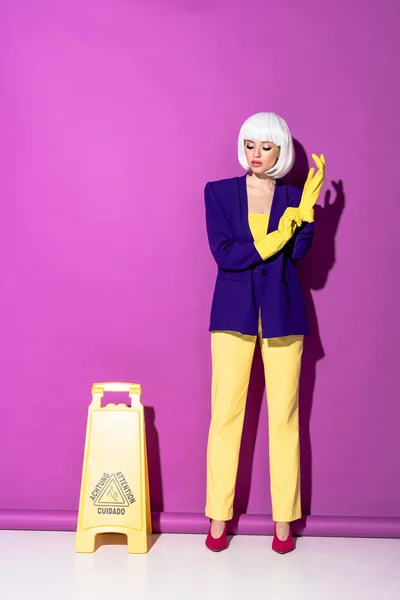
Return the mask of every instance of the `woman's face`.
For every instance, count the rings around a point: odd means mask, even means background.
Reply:
[[[272,168],[276,163],[279,157],[280,152],[280,148],[272,142],[256,140],[249,140],[247,139],[244,141],[245,153],[250,169],[256,174],[261,174]]]

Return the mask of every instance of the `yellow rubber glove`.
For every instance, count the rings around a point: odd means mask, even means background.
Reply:
[[[310,222],[314,221],[314,206],[318,199],[325,177],[325,158],[322,153],[319,158],[316,154],[311,154],[318,169],[314,176],[315,168],[311,168],[304,186],[299,208],[303,221]]]
[[[293,235],[296,226],[300,227],[302,223],[302,216],[299,208],[287,207],[285,211],[281,218],[279,223],[278,228],[282,233],[282,235],[285,230],[289,231],[290,227],[294,227],[293,231],[289,238]]]
[[[264,261],[265,260],[275,254],[284,247],[294,234],[296,227],[301,225],[302,221],[299,209],[288,207],[279,222],[278,229],[268,234],[260,240],[254,242],[256,249]]]

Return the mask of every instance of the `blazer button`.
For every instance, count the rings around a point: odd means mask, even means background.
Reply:
[[[263,274],[265,276],[267,273],[266,269],[265,271],[264,269],[262,272],[262,276]]]

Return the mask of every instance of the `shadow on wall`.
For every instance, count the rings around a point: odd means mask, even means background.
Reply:
[[[155,411],[153,407],[145,406],[144,410],[145,414],[145,419],[146,437],[148,460],[149,482],[150,495],[151,511],[154,513],[162,513],[164,508],[162,480],[161,463],[159,439],[158,433],[155,424]]]
[[[317,362],[324,358],[325,354],[320,334],[315,307],[311,291],[323,289],[327,283],[329,274],[336,261],[335,239],[341,217],[345,204],[345,199],[342,181],[332,183],[336,196],[331,203],[331,191],[326,191],[323,204],[315,206],[315,234],[311,251],[299,264],[299,272],[302,283],[308,318],[312,334],[305,338],[300,387],[300,428],[302,509],[304,517],[312,513],[312,453],[310,433],[310,425],[316,377]],[[265,387],[262,360],[259,344],[257,344],[250,381],[245,420],[244,424],[235,499],[235,512],[237,516],[247,512],[249,500],[252,475],[252,468],[262,400]],[[309,166],[307,155],[303,147],[298,141],[294,140],[296,159],[293,169],[284,181],[297,187],[302,188],[307,177]],[[299,533],[303,529],[305,522],[305,517],[300,521]]]

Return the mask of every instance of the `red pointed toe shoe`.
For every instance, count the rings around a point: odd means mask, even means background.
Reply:
[[[228,548],[227,537],[227,524],[226,522],[224,530],[222,534],[219,538],[214,538],[211,534],[211,525],[206,539],[206,545],[209,550],[215,552],[219,552],[224,550]]]
[[[272,544],[272,550],[280,554],[285,554],[290,552],[294,550],[295,546],[291,530],[289,530],[289,535],[287,539],[283,541],[278,538],[276,531],[276,523],[274,529],[274,536]]]

